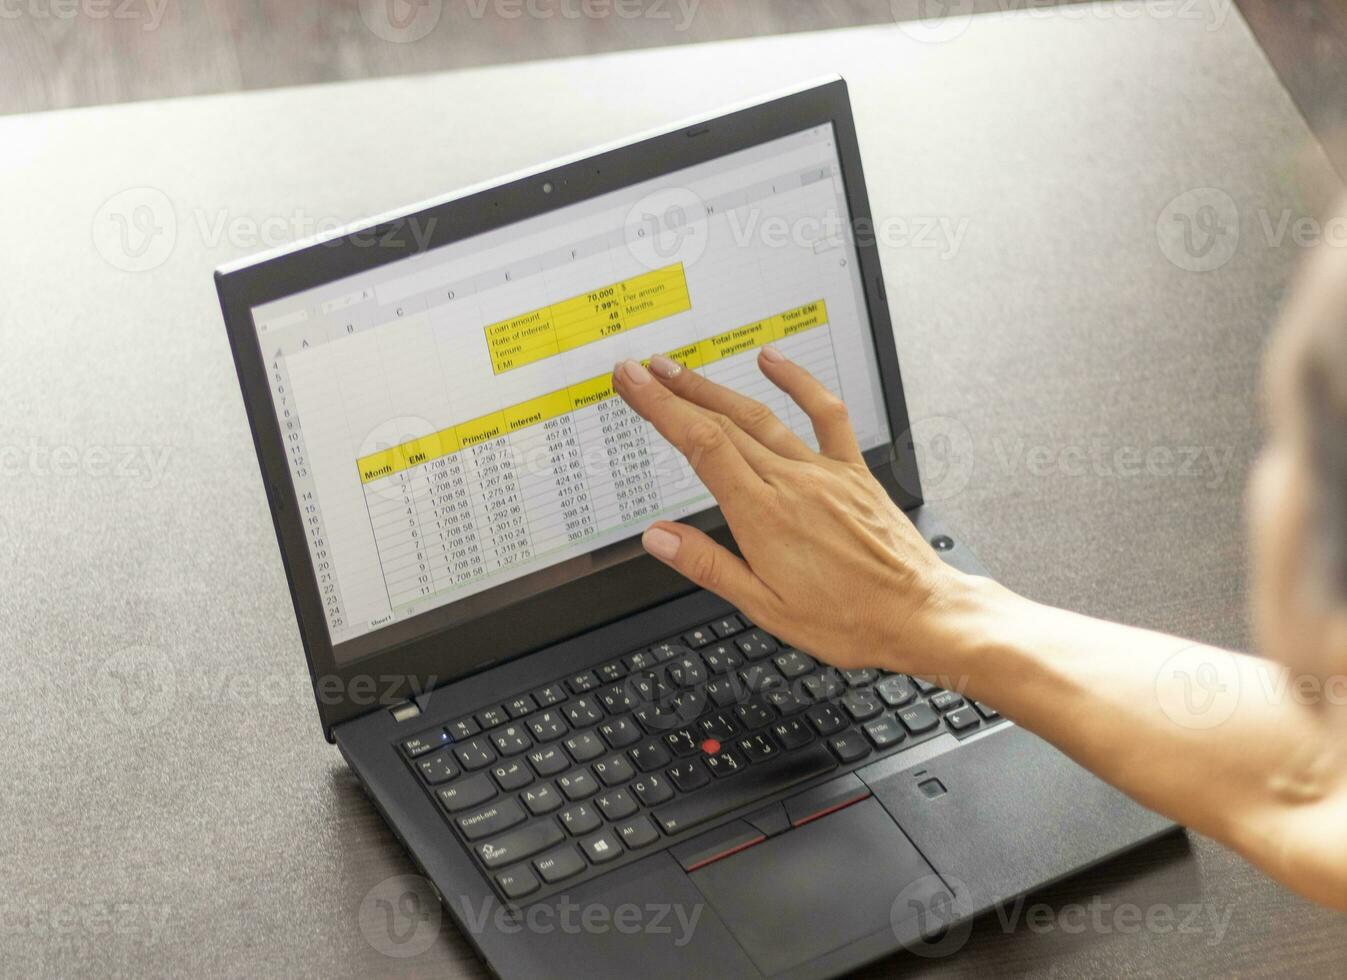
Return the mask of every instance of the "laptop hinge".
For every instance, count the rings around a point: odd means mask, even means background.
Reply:
[[[394,706],[389,709],[395,721],[401,723],[420,716],[421,712],[421,708],[419,704],[414,701],[406,701]]]

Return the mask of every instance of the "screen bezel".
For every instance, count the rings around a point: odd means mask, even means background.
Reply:
[[[669,600],[693,589],[682,577],[642,552],[635,538],[609,547],[632,556],[608,567],[471,620],[430,633],[344,665],[336,663],[267,376],[266,363],[253,322],[252,309],[275,300],[821,124],[832,124],[853,228],[873,226],[846,84],[837,79],[668,130],[351,230],[332,238],[216,271],[217,288],[325,734],[331,740],[332,726],[378,707],[396,705],[427,690]],[[866,453],[867,463],[901,507],[921,504],[916,462],[875,236],[853,235],[893,444]],[[697,514],[695,522],[732,547],[718,507]]]

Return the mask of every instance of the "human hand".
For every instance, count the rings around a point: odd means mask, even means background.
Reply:
[[[844,404],[805,370],[767,346],[757,360],[764,374],[810,417],[820,448],[814,452],[763,404],[717,384],[661,355],[652,357],[649,370],[631,359],[616,365],[615,391],[683,454],[718,502],[743,556],[736,555],[693,527],[669,521],[655,522],[642,536],[646,550],[697,584],[734,604],[756,623],[787,642],[842,668],[876,666],[908,671],[935,661],[943,625],[936,613],[967,579],[941,560],[866,468]]]

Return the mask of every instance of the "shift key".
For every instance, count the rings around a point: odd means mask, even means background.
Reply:
[[[559,826],[552,820],[548,819],[515,830],[473,847],[477,856],[487,868],[496,868],[528,857],[563,840],[565,836]]]

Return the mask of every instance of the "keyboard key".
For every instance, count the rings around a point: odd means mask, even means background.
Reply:
[[[787,681],[811,672],[817,665],[813,659],[799,650],[791,649],[779,654],[773,658],[773,663]]]
[[[572,846],[568,845],[534,859],[533,866],[547,883],[555,883],[570,877],[584,870],[586,866],[585,861]]]
[[[649,738],[628,750],[628,754],[635,766],[642,772],[649,772],[663,767],[671,761],[671,755],[661,742],[654,738]]]
[[[497,705],[480,710],[476,714],[476,719],[483,729],[489,729],[503,724],[509,720],[509,714],[503,705]]]
[[[526,896],[539,888],[540,884],[536,876],[530,868],[521,867],[496,874],[496,882],[507,899],[514,900]]]
[[[730,615],[718,620],[710,625],[718,637],[725,638],[733,635],[739,632],[743,629],[743,624],[739,617],[734,615]]]
[[[863,728],[867,736],[877,749],[884,749],[899,743],[906,737],[906,733],[895,717],[891,715],[884,715],[865,724]]]
[[[614,829],[629,850],[633,850],[647,846],[657,840],[659,836],[659,832],[649,818],[644,816],[639,816],[615,825]]]
[[[487,868],[495,868],[521,860],[558,843],[565,839],[561,829],[549,819],[525,825],[494,839],[475,845],[472,849],[479,859]]]
[[[737,746],[751,763],[759,763],[775,757],[781,750],[767,733],[758,733],[739,740]]]
[[[705,785],[710,782],[710,775],[700,758],[693,757],[677,763],[666,771],[674,786],[681,792],[689,792]]]
[[[799,693],[789,689],[782,688],[768,691],[765,696],[767,701],[783,715],[787,715],[802,711],[809,707],[811,702]]]
[[[835,768],[837,764],[821,743],[790,753],[784,753],[775,760],[751,767],[734,779],[718,783],[716,791],[677,798],[654,812],[654,817],[667,834],[679,833],[730,812],[763,797],[806,781]]]
[[[628,781],[636,776],[636,770],[630,761],[622,754],[613,754],[594,763],[593,770],[600,780],[606,786],[611,786]]]
[[[733,673],[709,680],[704,689],[707,696],[714,705],[721,708],[729,707],[741,701],[747,693]]]
[[[641,730],[630,717],[625,716],[608,721],[599,726],[599,732],[610,747],[616,749],[625,747],[641,739],[642,735]]]
[[[760,629],[755,628],[744,633],[735,639],[735,645],[745,658],[750,661],[760,660],[778,651],[779,646],[775,640]]]
[[[752,729],[759,728],[773,721],[776,717],[775,711],[760,699],[756,698],[734,708],[736,715],[745,728]]]
[[[492,774],[496,781],[503,791],[509,792],[523,787],[534,781],[534,775],[531,769],[521,760],[513,760],[497,766],[492,769]]]
[[[513,723],[493,731],[490,735],[492,742],[499,753],[506,756],[521,753],[532,747],[533,743],[523,724]]]
[[[537,785],[526,790],[520,795],[520,799],[533,815],[540,816],[555,810],[562,804],[562,797],[553,784],[549,782]]]
[[[707,769],[716,777],[727,777],[738,773],[747,769],[748,763],[734,749],[727,747],[722,747],[719,752],[704,756],[704,761]]]
[[[464,718],[450,723],[447,728],[452,738],[456,741],[463,741],[482,731],[473,718]]]
[[[457,758],[465,770],[474,770],[483,768],[496,760],[497,756],[488,739],[483,736],[478,736],[455,746],[454,751]]]
[[[620,660],[608,663],[596,668],[596,673],[602,682],[613,682],[621,679],[628,672],[627,669]]]
[[[863,721],[878,715],[882,710],[882,704],[871,689],[856,689],[849,692],[840,699],[841,707],[856,721]]]
[[[512,799],[505,799],[458,818],[457,823],[464,836],[470,841],[497,834],[526,820],[526,815],[522,807]]]
[[[591,796],[598,791],[598,783],[593,775],[585,769],[577,769],[557,778],[557,785],[567,798],[573,801]]]
[[[670,689],[660,674],[652,671],[639,671],[629,676],[624,683],[624,688],[638,701],[642,703],[654,702],[670,694]]]
[[[567,832],[574,836],[586,834],[599,827],[602,821],[594,807],[586,803],[578,803],[561,812],[560,819]]]
[[[799,718],[787,718],[773,726],[771,730],[775,737],[786,750],[798,748],[812,741],[814,737],[814,733],[806,722]]]
[[[668,733],[663,736],[663,741],[673,754],[679,756],[690,755],[699,751],[701,738],[689,728],[682,728]]]
[[[582,850],[586,855],[591,863],[597,865],[605,863],[620,856],[622,852],[622,846],[614,832],[610,830],[605,830],[579,841]]]
[[[945,719],[950,728],[955,731],[963,731],[977,727],[980,723],[980,719],[974,709],[966,705],[951,711],[945,715]]]
[[[858,732],[853,730],[829,738],[829,744],[837,758],[844,763],[851,762],[864,757],[871,752],[870,746],[864,737]]]
[[[982,717],[989,721],[998,720],[1001,716],[997,711],[989,706],[979,701],[973,701],[973,705]]]
[[[825,668],[806,677],[800,682],[803,689],[814,700],[818,702],[828,701],[842,693],[845,689],[845,683],[839,671],[834,668]]]
[[[910,732],[914,735],[921,734],[935,728],[939,723],[939,718],[934,710],[926,703],[919,703],[898,712],[898,716]]]
[[[713,674],[726,674],[742,666],[744,662],[742,655],[729,643],[717,643],[702,650],[701,656],[708,670]]]
[[[579,697],[563,706],[563,711],[573,728],[583,728],[603,720],[603,711],[594,700],[587,697]]]
[[[725,712],[717,712],[700,719],[697,723],[696,728],[702,738],[710,738],[723,741],[731,738],[740,731],[740,727],[732,715]]]
[[[582,694],[591,690],[599,685],[599,679],[593,671],[583,671],[568,678],[566,684],[573,694]]]
[[[547,709],[535,715],[528,720],[527,724],[534,737],[539,741],[549,741],[565,734],[569,729],[560,711],[553,709]]]
[[[529,753],[527,757],[530,763],[539,776],[545,776],[554,775],[570,767],[571,761],[563,751],[556,746],[548,746]]]
[[[930,698],[929,702],[938,712],[945,713],[963,705],[965,700],[956,692],[946,690]]]
[[[437,794],[442,806],[450,813],[456,813],[478,805],[493,798],[497,793],[497,788],[487,774],[483,773],[456,782],[439,790]]]
[[[590,731],[578,734],[567,740],[565,744],[576,762],[586,762],[603,754],[605,747],[602,741]]]
[[[540,707],[551,707],[567,699],[567,695],[563,687],[559,684],[553,684],[534,693],[535,700]]]
[[[686,645],[695,650],[705,646],[711,643],[717,638],[710,626],[700,627],[690,631],[684,635],[683,640]]]
[[[429,756],[421,759],[416,763],[423,779],[429,784],[433,785],[447,781],[459,775],[461,770],[456,762],[450,749],[443,749]]]
[[[855,668],[842,671],[843,676],[849,686],[858,687],[874,683],[878,678],[878,672],[870,668]]]
[[[624,789],[608,790],[594,799],[604,818],[610,821],[624,818],[636,812],[638,805]]]
[[[538,707],[531,695],[523,694],[507,702],[505,706],[507,711],[512,719],[517,719],[534,711]]]
[[[764,663],[749,666],[739,671],[739,676],[748,692],[752,694],[760,694],[766,691],[785,687],[786,683],[784,677],[770,664]]]
[[[690,649],[681,643],[674,641],[669,641],[651,646],[650,651],[656,658],[658,662],[662,662],[691,653]]]
[[[682,687],[691,687],[705,683],[707,676],[706,670],[699,657],[694,654],[671,660],[667,668],[668,674],[672,682]]]
[[[885,678],[875,685],[875,691],[887,706],[895,708],[901,707],[914,699],[917,695],[917,690],[907,677],[900,675]]]
[[[638,651],[628,655],[624,658],[624,662],[629,671],[637,671],[646,670],[655,666],[659,661],[651,651]]]
[[[665,777],[653,773],[642,776],[632,783],[631,788],[643,805],[654,806],[664,802],[673,797],[674,792]]]
[[[828,736],[846,727],[848,722],[841,712],[835,705],[828,703],[815,705],[806,711],[806,716],[817,732],[823,736]]]
[[[610,714],[619,714],[634,709],[641,703],[631,685],[616,683],[601,688],[598,692],[599,699]]]
[[[402,747],[405,754],[410,758],[417,758],[445,745],[449,742],[449,737],[443,728],[437,728],[403,740]]]

